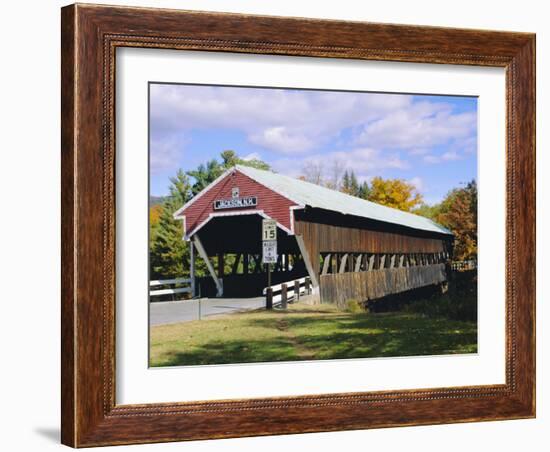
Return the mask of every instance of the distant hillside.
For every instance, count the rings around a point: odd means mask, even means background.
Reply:
[[[155,205],[162,204],[166,198],[167,197],[161,196],[150,196],[150,200],[149,202],[151,207]]]

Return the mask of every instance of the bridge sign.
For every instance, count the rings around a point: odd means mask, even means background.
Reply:
[[[220,199],[214,201],[214,210],[230,209],[239,208],[253,207],[257,206],[257,196],[249,196],[242,198],[237,197],[233,197],[230,199]]]

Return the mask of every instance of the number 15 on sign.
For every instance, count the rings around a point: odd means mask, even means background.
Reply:
[[[277,226],[276,225],[276,221],[271,219],[264,219],[262,222],[262,240],[265,241],[269,241],[276,240],[277,236],[276,230]]]
[[[266,264],[277,263],[277,228],[276,221],[271,219],[264,219],[262,222],[262,252],[262,263]],[[268,264],[268,285],[270,285],[270,269]]]

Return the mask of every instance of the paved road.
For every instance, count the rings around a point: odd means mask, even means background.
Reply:
[[[184,300],[186,301],[166,302],[156,302],[150,303],[150,325],[157,325],[182,322],[196,320],[199,318],[199,300]],[[200,303],[201,313],[202,318],[209,316],[236,312],[257,309],[265,307],[265,297],[258,297],[256,298],[241,298],[237,299],[225,298],[203,298]]]

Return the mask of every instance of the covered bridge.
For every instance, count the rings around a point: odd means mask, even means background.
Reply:
[[[429,285],[440,284],[446,281],[445,263],[452,253],[452,235],[449,230],[426,218],[384,206],[294,178],[245,166],[238,165],[225,172],[176,212],[173,217],[183,220],[184,239],[190,242],[191,258],[190,270],[194,294],[243,297],[260,295],[267,284],[265,265],[261,265],[262,240],[261,225],[264,218],[274,219],[277,223],[278,261],[273,270],[272,285],[309,275],[315,294],[319,294],[321,302],[343,305],[349,299],[364,301]],[[195,261],[198,253],[205,262],[210,276],[199,281],[195,277]],[[231,255],[232,267],[227,271],[226,259]]]

